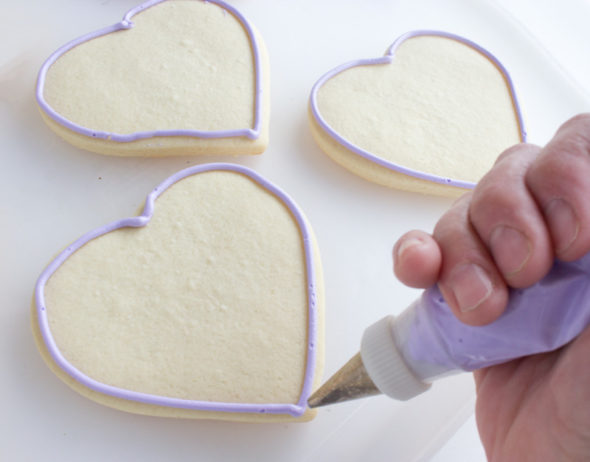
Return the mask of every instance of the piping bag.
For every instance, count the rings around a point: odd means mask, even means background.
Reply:
[[[436,286],[426,289],[422,296],[396,317],[387,316],[366,329],[363,334],[359,353],[355,356],[309,398],[308,405],[313,408],[343,401],[381,394],[400,400],[407,400],[427,390],[433,381],[444,376],[463,371],[471,371],[510,361],[517,358],[558,349],[578,336],[590,322],[590,253],[573,262],[555,261],[550,271],[541,281],[525,289],[511,289],[506,310],[496,321],[484,326],[470,326],[459,321],[453,314]]]

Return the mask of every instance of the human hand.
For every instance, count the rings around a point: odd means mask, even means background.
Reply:
[[[583,114],[567,121],[544,148],[523,144],[507,149],[473,191],[460,198],[440,219],[431,235],[421,231],[411,231],[400,238],[394,247],[394,272],[401,281],[412,287],[426,288],[436,283],[455,315],[466,324],[483,325],[497,319],[506,308],[509,287],[522,288],[530,286],[547,274],[555,258],[571,262],[590,252],[590,114]],[[576,339],[561,349],[512,361],[475,372],[477,393],[476,416],[480,436],[489,461],[553,461],[590,460],[590,327]]]

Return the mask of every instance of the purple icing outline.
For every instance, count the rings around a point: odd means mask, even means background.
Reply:
[[[394,60],[397,48],[405,41],[411,38],[421,36],[437,36],[452,39],[469,46],[482,54],[490,60],[504,76],[508,86],[519,126],[521,141],[526,142],[526,132],[520,107],[513,82],[507,70],[497,58],[484,48],[468,39],[448,32],[433,30],[414,30],[406,33],[397,38],[387,50],[384,56],[378,58],[354,60],[336,67],[324,74],[313,86],[310,97],[310,107],[314,119],[327,134],[338,143],[347,149],[377,164],[394,171],[420,179],[467,189],[475,188],[475,183],[467,181],[454,179],[437,175],[406,167],[382,158],[356,145],[349,141],[332,128],[322,116],[318,107],[317,99],[319,90],[327,81],[346,70],[355,67],[388,64]]]
[[[119,398],[156,405],[206,411],[250,413],[289,414],[295,417],[301,416],[307,410],[307,400],[311,394],[316,363],[316,346],[318,335],[316,267],[314,263],[313,244],[311,230],[303,214],[296,204],[285,192],[250,169],[241,165],[226,163],[210,163],[187,168],[172,175],[151,191],[147,197],[143,211],[140,215],[116,221],[86,233],[60,253],[42,272],[35,286],[35,302],[40,330],[49,353],[56,364],[75,380],[92,390]],[[245,175],[283,202],[293,215],[301,232],[306,262],[308,314],[308,333],[305,374],[301,393],[297,403],[280,404],[282,403],[258,404],[202,401],[168,397],[133,391],[105,384],[86,375],[73,366],[61,353],[51,333],[45,304],[44,291],[45,285],[53,273],[75,252],[89,241],[115,230],[128,227],[142,227],[148,224],[154,212],[155,200],[166,190],[177,182],[187,177],[209,171],[231,171]]]
[[[132,28],[134,24],[130,19],[135,15],[151,7],[169,0],[150,0],[128,11],[120,22],[81,36],[67,43],[56,50],[44,63],[39,72],[36,90],[36,97],[38,104],[46,114],[58,123],[75,132],[93,138],[110,140],[118,142],[128,142],[146,138],[166,136],[186,136],[207,139],[219,138],[240,137],[244,136],[251,139],[256,139],[261,135],[262,113],[262,102],[261,59],[259,45],[252,26],[240,12],[230,5],[221,0],[196,0],[206,3],[213,3],[225,10],[229,11],[242,25],[245,29],[251,45],[254,61],[255,84],[254,113],[254,128],[208,131],[187,129],[142,131],[125,134],[95,130],[90,129],[75,123],[64,117],[54,110],[45,99],[43,94],[46,74],[51,65],[60,57],[71,49],[83,43],[110,33]]]

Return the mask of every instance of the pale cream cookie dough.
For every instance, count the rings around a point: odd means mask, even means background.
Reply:
[[[312,134],[322,150],[334,160],[352,172],[368,180],[385,186],[423,193],[456,196],[473,187],[492,166],[498,155],[509,147],[525,140],[525,132],[512,81],[506,70],[496,58],[475,43],[456,35],[435,31],[414,31],[401,36],[388,50],[384,57],[350,62],[328,72],[314,86],[311,94],[309,115]]]
[[[219,154],[261,154],[267,147],[270,104],[269,66],[266,49],[260,34],[236,9],[220,0],[162,0],[147,2],[129,11],[119,23],[75,39],[52,54],[40,69],[35,95],[44,120],[58,135],[77,147],[99,153],[124,156],[153,156]]]
[[[313,233],[301,211],[285,193],[247,168],[231,164],[207,164],[186,169],[166,180],[149,195],[142,213],[93,230],[62,251],[42,273],[36,286],[33,307],[33,328],[39,349],[51,369],[74,390],[95,401],[124,411],[159,416],[218,419],[255,422],[306,421],[316,416],[307,406],[307,398],[320,383],[324,356],[323,322],[324,298],[319,252]]]

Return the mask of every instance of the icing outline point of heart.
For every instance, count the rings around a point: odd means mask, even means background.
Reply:
[[[233,413],[288,414],[294,417],[301,417],[307,411],[307,400],[311,394],[317,359],[318,324],[317,301],[317,270],[314,263],[312,232],[300,209],[285,192],[250,169],[241,165],[226,163],[210,163],[187,168],[171,176],[151,191],[146,199],[144,209],[140,215],[119,220],[93,230],[82,236],[60,253],[42,272],[35,286],[34,300],[38,323],[42,338],[52,360],[65,372],[76,381],[89,388],[100,393],[118,398],[155,405],[203,411],[212,411]],[[307,292],[307,338],[305,372],[300,395],[297,403],[279,403],[261,404],[224,402],[193,400],[155,395],[112,386],[93,379],[80,371],[63,356],[52,335],[45,303],[44,288],[53,273],[74,253],[88,242],[105,234],[122,228],[147,226],[154,213],[155,201],[160,195],[177,182],[189,176],[210,171],[227,171],[241,173],[252,180],[266,191],[275,196],[291,212],[300,231],[305,257]]]
[[[385,55],[377,58],[361,59],[348,62],[338,66],[327,72],[313,85],[310,97],[310,111],[315,121],[327,135],[339,144],[350,151],[374,163],[393,171],[420,179],[461,188],[470,189],[475,188],[475,183],[441,176],[410,168],[383,158],[352,143],[332,128],[321,114],[318,103],[318,94],[322,86],[329,80],[341,73],[354,67],[371,66],[392,63],[397,49],[408,39],[421,36],[436,36],[455,40],[474,49],[490,60],[500,72],[505,79],[514,108],[522,143],[526,141],[527,137],[522,114],[512,79],[503,64],[491,53],[476,43],[461,36],[443,31],[425,29],[407,32],[396,39],[387,50]]]
[[[150,0],[128,11],[120,22],[114,24],[79,37],[58,48],[44,63],[39,72],[36,89],[36,97],[38,105],[49,117],[62,126],[75,132],[92,138],[108,140],[118,142],[129,142],[141,139],[165,136],[185,136],[205,139],[239,137],[246,137],[250,139],[256,139],[260,136],[262,128],[262,97],[261,56],[260,47],[252,26],[242,14],[236,9],[222,0],[207,0],[207,3],[213,3],[232,14],[241,24],[245,30],[251,46],[254,63],[255,80],[254,85],[254,122],[253,127],[240,129],[207,131],[203,130],[182,129],[168,130],[155,130],[143,131],[125,134],[95,130],[80,125],[58,114],[45,99],[43,94],[46,74],[52,64],[68,51],[86,42],[111,33],[132,28],[134,24],[131,19],[137,14],[166,0]]]

